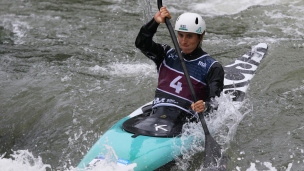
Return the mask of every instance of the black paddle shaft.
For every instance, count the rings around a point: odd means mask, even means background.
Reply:
[[[204,166],[207,167],[211,165],[216,165],[217,161],[221,156],[221,149],[220,145],[216,142],[210,134],[209,130],[205,121],[203,113],[199,113],[199,118],[201,122],[205,135],[205,157]],[[166,16],[165,21],[166,25],[169,31],[175,48],[179,58],[181,62],[182,67],[188,86],[190,89],[192,97],[195,103],[197,101],[197,97],[195,92],[189,75],[183,58],[181,52],[178,42],[171,24],[168,18]],[[159,10],[162,6],[162,0],[157,0]]]

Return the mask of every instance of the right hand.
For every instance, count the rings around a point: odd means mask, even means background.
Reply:
[[[196,102],[191,104],[191,106],[192,110],[198,113],[204,112],[205,110],[205,104],[203,100],[200,100]]]
[[[164,7],[161,7],[159,11],[155,14],[154,19],[157,23],[164,23],[165,21],[166,16],[167,18],[171,19],[171,15],[167,9],[167,8],[163,6]]]

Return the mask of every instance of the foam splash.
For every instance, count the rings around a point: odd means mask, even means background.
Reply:
[[[237,128],[239,124],[246,115],[252,111],[252,107],[250,102],[246,99],[240,103],[233,102],[229,94],[223,94],[217,99],[220,104],[218,110],[211,114],[209,118],[205,118],[210,132],[218,143],[223,147],[223,151],[229,148],[229,145],[235,135]],[[197,153],[204,151],[204,133],[202,127],[200,123],[191,123],[185,125],[183,129],[183,133],[181,137],[182,141],[189,140],[189,136],[191,136],[191,140],[193,140],[190,151],[189,149],[187,152],[183,146],[187,142],[182,142],[182,146],[181,149],[182,153],[182,157],[176,157],[176,166],[181,170],[187,170],[191,167],[191,163]],[[239,171],[243,170],[250,171],[259,171],[256,167],[261,166],[266,167],[268,171],[275,171],[279,170],[270,162],[266,161],[255,161],[250,163],[250,166],[247,168],[243,168],[236,166],[235,170]],[[294,163],[289,163],[285,171],[290,171]],[[246,155],[244,151],[240,151],[240,156]],[[201,166],[197,171],[202,171],[205,169]],[[240,157],[236,160],[243,160],[244,158]]]
[[[153,65],[152,65],[145,63],[135,64],[137,63],[113,63],[103,67],[101,67],[97,65],[93,67],[90,67],[89,70],[95,73],[99,73],[106,74],[114,76],[127,77],[137,76],[140,74],[146,76],[151,75],[155,76],[156,74],[156,67]]]
[[[241,105],[240,103],[236,103],[232,101],[231,95],[222,93],[221,97],[217,97],[217,101],[219,102],[219,106],[218,110],[211,114],[206,119],[210,133],[214,136],[215,140],[223,147],[228,147],[231,140],[234,136],[236,132],[238,125],[243,118],[247,113],[246,111],[242,113],[238,110]],[[182,143],[181,148],[182,157],[176,157],[176,164],[179,169],[184,170],[188,170],[191,165],[192,160],[195,155],[200,152],[204,151],[204,146],[203,146],[205,138],[204,132],[200,122],[196,123],[191,123],[185,124],[183,128],[183,132],[181,136]],[[184,150],[188,149],[185,145],[189,144],[188,141],[192,141],[190,150]]]
[[[258,169],[256,169],[256,165],[259,164],[266,167],[268,170],[266,171],[277,171],[279,170],[272,166],[272,163],[268,162],[261,162],[257,161],[256,163],[252,162],[250,163],[250,167],[245,170],[248,171],[258,171]],[[291,171],[292,165],[292,163],[289,163],[287,169],[284,171]],[[244,170],[243,169],[237,166],[236,169],[238,171]]]
[[[30,25],[26,22],[17,19],[16,20],[14,15],[6,15],[6,19],[4,16],[4,20],[0,24],[3,24],[6,29],[10,30],[14,33],[15,41],[14,39],[14,44],[23,44],[26,42],[22,39],[27,36],[26,35],[29,29],[31,29]]]
[[[109,162],[106,160],[102,160],[95,164],[94,168],[89,168],[85,170],[86,171],[86,170],[93,171],[101,171],[99,170],[106,171],[134,171],[134,169],[136,166],[136,164],[135,163],[127,165],[119,164],[118,164],[115,162]],[[70,171],[78,171],[78,169],[73,169]]]
[[[203,151],[204,150],[204,146],[202,146],[202,145],[204,141],[204,133],[202,127],[199,123],[188,123],[183,126],[183,132],[181,136],[181,143],[180,150],[182,155],[181,157],[177,156],[176,157],[175,159],[177,167],[182,170],[189,170],[189,167],[191,167],[191,160],[194,156],[196,154]],[[188,148],[189,142],[187,141],[189,141],[193,142],[190,144],[191,148]]]
[[[0,157],[0,165],[1,171],[41,171],[52,170],[53,168],[48,164],[44,164],[40,156],[36,157],[30,152],[27,150],[19,150],[14,152],[10,156],[10,158],[4,158],[5,153],[1,156]],[[115,153],[111,147],[109,146],[110,147],[106,147],[109,149],[107,155],[105,156],[105,160],[101,160],[95,164],[95,167],[86,169],[87,170],[94,171],[101,171],[99,170],[108,171],[133,171],[136,166],[136,164],[135,163],[127,165],[121,164],[116,162],[118,159]],[[75,167],[71,167],[69,168],[65,168],[61,171],[79,171],[79,169]]]
[[[277,4],[281,4],[288,3],[281,0],[254,0],[256,1],[249,0],[240,0],[242,1],[237,0],[233,1],[217,0],[206,0],[206,1],[202,3],[198,2],[199,3],[192,3],[194,4],[190,6],[190,9],[194,9],[195,11],[203,13],[209,15],[229,15],[236,14],[242,11],[247,9],[252,6],[261,5],[265,6],[268,5]],[[289,3],[291,3],[290,0]]]
[[[1,171],[13,171],[17,170],[28,171],[44,171],[48,168],[51,169],[51,166],[48,164],[44,164],[42,161],[41,157],[34,157],[32,153],[31,153],[27,150],[20,150],[13,152],[10,156],[12,157],[10,158],[4,158],[4,156],[3,154],[0,158],[0,165]]]

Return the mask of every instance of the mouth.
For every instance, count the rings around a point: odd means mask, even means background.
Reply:
[[[187,49],[189,47],[186,45],[181,45],[182,50],[183,49]]]

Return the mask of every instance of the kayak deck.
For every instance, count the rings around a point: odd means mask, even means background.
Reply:
[[[139,135],[134,138],[132,137],[134,134],[129,133],[122,129],[122,124],[130,117],[126,117],[122,119],[114,125],[100,138],[90,150],[78,166],[78,168],[83,168],[87,167],[89,162],[90,168],[97,164],[101,160],[105,159],[107,154],[109,154],[109,147],[115,147],[115,154],[119,157],[116,162],[127,166],[127,165],[136,163],[134,170],[154,170],[163,165],[171,161],[176,157],[181,155],[180,148],[182,144],[181,139],[178,137],[171,138],[159,137],[155,137],[145,136]]]

